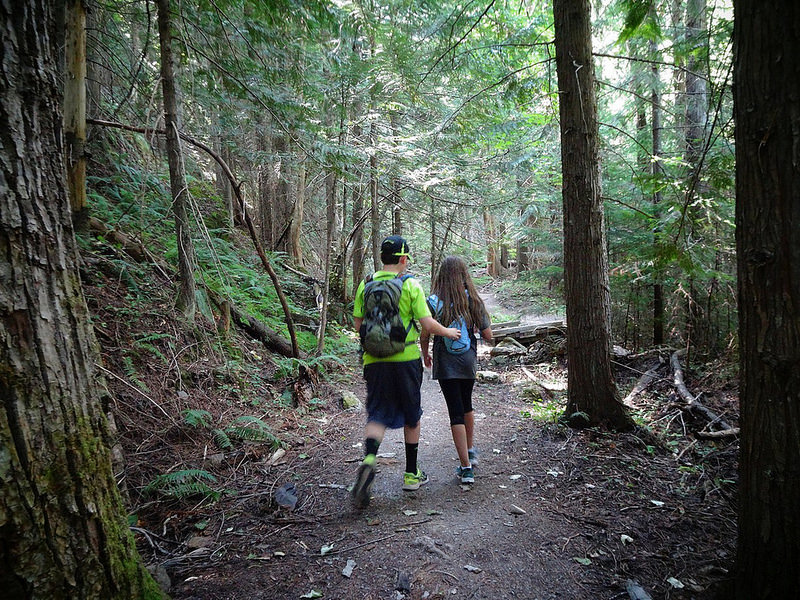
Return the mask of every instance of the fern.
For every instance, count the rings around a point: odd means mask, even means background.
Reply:
[[[281,441],[272,431],[270,427],[259,418],[252,416],[241,416],[234,420],[225,430],[228,436],[238,439],[250,441],[258,441],[269,442],[272,447],[276,448],[281,445]]]
[[[196,496],[208,497],[215,501],[219,499],[222,493],[210,487],[207,482],[216,483],[216,478],[209,472],[199,469],[188,469],[159,475],[144,488],[146,493],[154,493],[164,497],[180,499]]]
[[[167,333],[150,333],[136,338],[133,342],[133,346],[139,349],[149,352],[154,356],[159,359],[165,364],[169,364],[169,361],[165,355],[154,345],[151,342],[163,339],[174,340],[174,336]]]
[[[146,393],[150,393],[148,386],[140,379],[138,373],[131,357],[129,356],[123,356],[122,358],[124,371],[129,380],[133,382],[136,386]]]
[[[208,411],[200,409],[186,409],[180,414],[182,414],[184,421],[187,425],[197,428],[201,427],[206,428],[210,427],[210,421],[212,416]]]
[[[337,363],[341,366],[346,363],[339,357],[331,354],[327,354],[316,357],[311,357],[305,360],[292,357],[271,357],[277,368],[276,377],[279,379],[297,376],[300,367],[302,366],[309,370],[312,370],[324,376],[327,368],[329,364]]]
[[[215,428],[212,432],[213,436],[213,441],[219,448],[223,450],[227,450],[233,448],[233,445],[229,436],[226,432],[219,428]]]
[[[169,364],[169,361],[160,350],[151,344],[143,342],[137,341],[133,343],[137,348],[148,351],[154,356],[159,359],[165,364]]]

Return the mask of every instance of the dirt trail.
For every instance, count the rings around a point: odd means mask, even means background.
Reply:
[[[586,593],[561,550],[577,532],[565,536],[563,517],[554,522],[552,515],[540,509],[535,491],[546,479],[548,466],[540,462],[533,434],[520,426],[517,416],[522,408],[503,385],[478,384],[476,388],[476,438],[481,457],[474,486],[462,486],[455,477],[457,462],[444,401],[436,383],[426,375],[423,387],[423,410],[420,462],[431,481],[415,493],[401,490],[404,461],[402,430],[389,432],[380,449],[379,469],[370,506],[361,513],[352,509],[346,487],[351,484],[361,452],[364,411],[337,413],[326,420],[326,441],[301,449],[310,459],[292,461],[274,483],[280,485],[283,479],[295,479],[301,497],[296,510],[291,514],[280,511],[259,516],[258,508],[230,516],[229,525],[254,541],[249,553],[233,557],[180,585],[175,598],[300,598],[317,590],[327,599],[476,598],[585,599],[598,597]],[[350,560],[356,564],[350,577],[341,574]],[[519,506],[526,514],[511,514]],[[555,470],[562,468],[555,462],[548,467]],[[322,556],[324,546],[334,546]]]

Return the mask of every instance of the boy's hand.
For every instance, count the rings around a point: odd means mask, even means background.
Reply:
[[[423,358],[425,368],[431,368],[432,364],[432,359],[430,353],[426,353]]]
[[[454,341],[460,339],[461,335],[460,329],[456,328],[447,328],[447,333],[446,337]]]

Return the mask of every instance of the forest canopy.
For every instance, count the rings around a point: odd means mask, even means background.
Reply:
[[[561,174],[552,10],[546,3],[314,2],[252,2],[223,1],[172,5],[174,58],[181,108],[181,132],[213,149],[228,165],[267,253],[323,282],[330,281],[330,309],[342,316],[362,275],[378,267],[375,249],[382,236],[400,231],[414,243],[419,274],[429,277],[446,253],[462,254],[487,275],[523,289],[544,305],[562,304]],[[731,68],[732,6],[699,2],[664,4],[621,1],[597,4],[592,11],[603,193],[606,216],[614,330],[620,343],[634,350],[665,342],[687,344],[703,354],[716,354],[735,341]],[[151,131],[161,128],[158,40],[151,4],[104,2],[88,12],[88,98],[90,118]],[[135,197],[153,184],[141,151],[159,138],[90,125],[89,202],[103,204],[124,188]],[[233,224],[235,200],[225,173],[207,153],[187,145],[190,193],[201,197],[200,186],[214,186],[223,203],[217,219],[190,226],[197,248],[221,243],[214,231]],[[118,218],[147,221],[150,204],[133,203]],[[203,272],[205,278],[218,279],[221,273]]]

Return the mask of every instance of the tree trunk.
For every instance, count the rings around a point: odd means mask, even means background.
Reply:
[[[233,230],[235,226],[235,221],[234,217],[235,213],[234,206],[232,185],[223,169],[219,163],[215,163],[215,180],[217,192],[221,199],[225,217],[224,221],[226,228]],[[215,138],[215,150],[228,166],[231,164],[231,155],[224,142],[222,135],[222,126],[218,124],[218,132]],[[217,114],[217,122],[220,123],[219,114]]]
[[[735,597],[740,600],[760,600],[797,597],[800,586],[800,364],[800,169],[800,5],[776,0],[736,0],[735,5],[734,34],[734,116],[736,124],[736,238],[737,245],[740,363],[741,448],[739,465],[738,536]]]
[[[518,277],[525,272],[533,270],[534,232],[536,225],[536,218],[532,208],[530,206],[521,208],[521,218],[524,218],[525,227],[524,233],[519,239],[517,247],[517,264],[516,269]]]
[[[652,143],[651,172],[655,188],[652,198],[653,212],[657,225],[660,221],[660,206],[661,200],[660,181],[662,177],[661,152],[661,136],[660,77],[657,63],[660,57],[657,44],[651,41],[650,46],[651,59],[655,61],[651,68],[651,108],[652,114],[651,123]],[[664,344],[664,318],[663,271],[660,258],[661,252],[661,229],[658,224],[654,230],[655,260],[653,291],[653,345],[658,346]],[[655,19],[655,13],[650,16]]]
[[[268,250],[273,250],[276,238],[276,222],[274,211],[277,182],[275,174],[279,167],[273,151],[272,144],[273,136],[269,133],[272,125],[266,125],[263,132],[256,133],[257,147],[265,154],[273,158],[258,165],[256,178],[257,184],[257,211],[259,226],[259,241]]]
[[[606,425],[616,428],[627,428],[633,425],[618,395],[611,371],[610,300],[603,204],[601,200],[597,113],[588,0],[554,0],[556,62],[559,87],[562,167],[563,176],[565,294],[566,298],[568,371],[568,400],[566,415],[573,425]]]
[[[392,235],[403,235],[402,213],[402,209],[399,203],[395,201],[392,205]],[[393,190],[392,195],[393,199],[398,198],[394,192],[397,186],[396,180],[392,178],[392,186]]]
[[[302,227],[305,210],[306,178],[306,167],[305,162],[300,161],[297,166],[297,170],[295,182],[295,197],[291,220],[291,224],[289,232],[289,252],[293,262],[300,267],[304,266],[303,254],[301,241],[302,237]]]
[[[437,204],[432,194],[429,200],[430,235],[430,246],[431,250],[430,265],[430,279],[432,282],[435,278],[437,270],[442,258],[437,251],[437,213],[436,208]]]
[[[364,227],[362,218],[364,210],[364,185],[363,179],[354,185],[352,215],[355,231],[353,237],[353,247],[351,263],[352,267],[353,295],[364,276]],[[360,126],[354,133],[354,138],[359,139],[361,135]]]
[[[703,151],[705,144],[705,130],[708,108],[708,95],[706,81],[707,74],[708,38],[706,30],[706,0],[690,0],[686,9],[686,21],[687,39],[692,43],[685,74],[685,139],[685,158],[689,175],[685,203],[687,207],[687,227],[692,244],[702,244],[704,237],[703,213],[694,207],[694,199],[697,193],[704,191],[700,181]],[[687,343],[690,347],[709,348],[712,343],[710,329],[711,312],[704,310],[705,303],[702,286],[692,278],[689,285],[689,305],[687,313]]]
[[[332,266],[332,257],[334,245],[336,221],[336,191],[337,177],[332,168],[328,168],[325,180],[326,210],[326,245],[324,251],[324,278],[323,301],[320,319],[320,328],[317,335],[317,354],[321,355],[324,350],[325,333],[327,326],[331,287],[330,282]]]
[[[368,136],[369,142],[369,191],[371,212],[370,216],[371,230],[371,241],[373,265],[373,272],[381,268],[380,249],[382,238],[380,228],[380,211],[378,193],[378,171],[377,148],[377,126],[374,118],[370,119]],[[376,100],[375,85],[370,88],[370,112],[374,111],[377,102]],[[374,40],[370,37],[370,55],[374,54]]]
[[[488,207],[483,207],[483,215],[485,238],[484,243],[486,244],[487,254],[486,258],[487,262],[487,274],[491,277],[497,277],[500,273],[500,267],[499,254],[497,250],[496,237],[496,230],[494,218]]]
[[[180,116],[178,95],[174,73],[172,47],[172,33],[170,9],[170,0],[158,0],[158,20],[161,55],[161,73],[164,102],[167,157],[169,166],[173,213],[175,221],[179,275],[179,291],[177,301],[177,307],[190,322],[194,320],[196,305],[194,274],[196,262],[187,210],[189,196],[180,138]]]
[[[0,546],[0,587],[4,598],[103,599],[160,598],[161,593],[142,565],[126,522],[125,510],[112,472],[108,423],[100,405],[102,383],[95,365],[100,359],[78,275],[78,255],[67,192],[56,49],[64,40],[56,35],[51,1],[28,0],[3,13],[3,68],[0,72],[0,115],[4,123],[12,123],[16,126],[0,128],[3,156],[0,164],[0,270],[4,276],[0,294],[0,443],[0,511],[2,522],[2,542]]]
[[[66,27],[64,102],[64,132],[66,145],[67,167],[67,182],[71,208],[77,227],[89,217],[86,202],[86,155],[85,151],[86,137],[86,9],[84,0],[69,0],[66,4]]]
[[[288,158],[290,150],[286,135],[283,131],[273,135],[272,148],[275,156],[274,187],[274,194],[272,210],[273,226],[275,237],[272,250],[280,252],[289,252],[288,238],[292,212],[289,181],[290,177],[290,170]]]
[[[370,156],[369,161],[370,166],[369,171],[370,183],[369,187],[370,191],[370,202],[371,242],[373,262],[373,271],[379,270],[381,266],[380,255],[380,247],[382,242],[380,228],[380,216],[378,196],[377,157],[373,146]],[[374,133],[374,125],[370,125],[370,140],[373,145],[375,141]]]
[[[86,113],[89,118],[99,118],[102,113],[102,102],[103,82],[108,78],[109,68],[104,62],[105,54],[100,52],[100,44],[97,40],[87,36],[86,43],[86,53],[87,57],[86,72],[87,85],[86,90]],[[86,26],[88,30],[101,30],[106,16],[106,9],[96,4],[93,9],[87,12],[86,19]],[[96,132],[92,130],[92,138]]]

